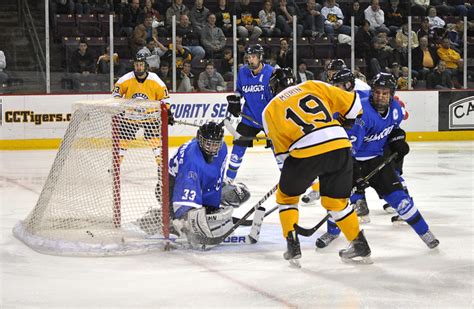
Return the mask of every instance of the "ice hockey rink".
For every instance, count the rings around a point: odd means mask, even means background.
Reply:
[[[301,237],[303,255],[300,269],[292,267],[282,257],[286,244],[281,235],[277,211],[264,219],[259,243],[252,245],[222,245],[207,251],[178,250],[153,252],[143,255],[99,258],[61,257],[39,254],[12,236],[12,228],[17,221],[25,218],[35,205],[57,151],[2,151],[0,181],[1,203],[0,209],[1,245],[0,308],[165,308],[169,307],[314,308],[473,308],[474,244],[474,142],[410,142],[411,152],[405,160],[404,174],[411,194],[441,245],[436,249],[430,251],[409,226],[393,226],[390,220],[391,216],[382,210],[383,202],[378,199],[373,191],[369,191],[368,201],[371,212],[371,223],[363,225],[372,251],[373,265],[355,265],[342,263],[337,252],[347,244],[342,236],[327,248],[315,251],[315,239],[325,230],[325,226],[309,238]],[[279,173],[270,151],[259,146],[248,151],[237,179],[248,185],[253,197],[233,214],[239,216],[246,212],[278,181]],[[313,227],[325,214],[318,201],[314,206],[300,206],[300,226]],[[275,205],[274,196],[263,205],[268,209]],[[237,234],[244,234],[246,230],[242,228]]]

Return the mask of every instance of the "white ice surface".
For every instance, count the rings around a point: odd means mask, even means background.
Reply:
[[[232,307],[250,308],[263,307],[287,308],[473,308],[473,242],[474,142],[448,142],[426,143],[411,143],[411,152],[405,162],[405,177],[415,202],[441,243],[438,250],[429,250],[409,226],[395,227],[390,222],[390,216],[382,210],[383,201],[378,200],[373,190],[369,192],[368,199],[372,222],[363,226],[372,249],[373,265],[351,265],[343,263],[338,256],[338,250],[347,245],[342,236],[326,249],[315,251],[314,240],[324,231],[324,227],[310,238],[302,238],[302,269],[293,268],[281,257],[285,247],[276,212],[265,219],[259,243],[252,245],[225,245],[206,251],[175,250],[170,252],[157,252],[136,256],[97,258],[77,258],[43,255],[31,250],[13,236],[11,230],[17,221],[25,218],[34,206],[54,158],[55,151],[18,151],[0,152],[0,190],[1,194],[0,217],[0,308],[95,308]],[[279,174],[269,150],[258,147],[248,151],[238,177],[252,190],[252,199],[235,213],[240,216],[278,181]],[[300,225],[308,227],[315,225],[325,214],[318,202],[315,206],[300,207]],[[263,205],[268,209],[275,205],[274,196]]]

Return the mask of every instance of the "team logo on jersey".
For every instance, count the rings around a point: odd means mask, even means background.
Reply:
[[[133,93],[132,99],[142,99],[147,100],[149,99],[147,95],[142,93],[135,93],[134,95]]]
[[[386,137],[390,134],[393,129],[394,125],[390,125],[392,126],[387,127],[382,131],[378,134],[374,134],[364,137],[364,141],[366,142],[370,142],[384,139]]]
[[[243,92],[248,93],[263,92],[264,90],[264,85],[260,84],[256,84],[258,85],[247,85],[242,87]]]
[[[188,174],[188,178],[193,180],[197,180],[198,178],[197,174],[195,174],[197,173],[193,171],[189,171]]]

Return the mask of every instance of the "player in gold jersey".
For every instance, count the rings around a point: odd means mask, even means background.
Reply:
[[[145,55],[141,54],[137,54],[134,60],[134,70],[121,77],[116,83],[112,94],[114,98],[135,99],[139,99],[165,102],[168,108],[168,125],[174,125],[174,119],[169,107],[170,103],[170,98],[168,90],[164,82],[154,72],[148,72],[148,67]],[[126,114],[119,118],[120,161],[123,161],[124,156],[129,146],[130,141],[135,139],[135,135],[140,128],[144,128],[144,133],[145,139],[153,150],[157,163],[161,164],[160,146],[161,144],[160,137],[155,128],[158,126],[153,117],[147,117],[147,114],[160,113],[160,105],[155,108],[148,108],[143,112],[136,114],[132,113],[134,117],[130,117]]]
[[[284,161],[276,197],[279,208],[283,235],[287,241],[287,250],[284,255],[285,260],[293,260],[301,258],[301,252],[298,237],[293,226],[298,223],[298,206],[299,196],[309,187],[317,176],[320,180],[321,204],[326,208],[350,243],[347,249],[340,250],[339,254],[344,261],[358,261],[370,264],[370,249],[363,233],[360,229],[356,213],[348,203],[352,187],[352,169],[351,144],[341,123],[346,125],[362,114],[361,104],[357,94],[348,92],[323,82],[310,80],[294,86],[293,74],[290,69],[277,69],[270,80],[270,86],[275,96],[266,107],[262,114],[264,130],[272,141],[276,157]],[[337,119],[332,118],[336,112],[343,116]]]

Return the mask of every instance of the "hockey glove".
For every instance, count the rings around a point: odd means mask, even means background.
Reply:
[[[388,144],[390,148],[390,150],[394,153],[398,153],[398,159],[402,159],[403,157],[409,153],[409,146],[407,142],[406,141],[406,134],[404,130],[400,128],[395,128],[390,134],[388,138]]]
[[[171,126],[175,124],[175,120],[173,115],[170,109],[167,110],[168,116],[168,125],[172,125]]]
[[[239,117],[241,111],[240,96],[234,95],[229,95],[225,98],[227,98],[228,104],[228,112],[235,117]]]
[[[364,181],[364,178],[362,174],[362,169],[360,163],[354,159],[353,164],[353,177],[354,181],[353,185],[356,191],[355,192],[359,194],[363,194],[366,188],[370,186],[368,182]]]

